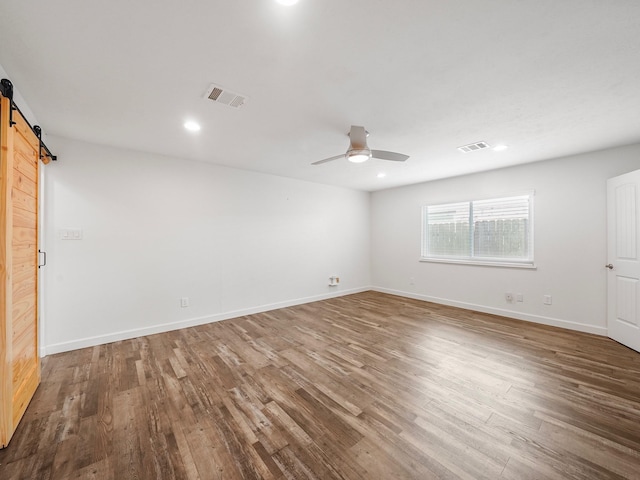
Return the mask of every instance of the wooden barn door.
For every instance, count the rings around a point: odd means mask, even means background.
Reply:
[[[40,364],[38,340],[38,193],[40,142],[18,110],[12,114],[15,125],[9,124],[10,100],[1,96],[0,123],[0,355],[0,447],[6,447],[40,382]]]

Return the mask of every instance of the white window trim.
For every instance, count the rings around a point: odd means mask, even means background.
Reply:
[[[470,257],[443,257],[436,256],[426,257],[421,255],[419,261],[425,263],[438,263],[468,265],[491,267],[498,267],[528,269],[537,269],[535,262],[534,238],[535,234],[534,223],[534,219],[535,191],[531,191],[519,192],[494,196],[478,197],[471,200],[458,200],[439,203],[440,204],[471,202],[482,200],[504,198],[528,195],[531,199],[529,206],[529,240],[530,244],[531,258],[527,260],[518,261],[513,259],[508,260],[484,258],[486,259],[477,259]],[[421,212],[421,220],[422,224],[421,233],[421,252],[422,254],[424,243],[424,235],[426,230],[425,221],[426,218],[425,211],[429,205],[423,205]]]
[[[510,261],[479,261],[469,258],[459,258],[461,259],[430,257],[420,257],[419,261],[425,263],[438,263],[453,264],[470,265],[492,267],[518,268],[523,269],[538,269],[534,262],[528,262],[518,263]]]

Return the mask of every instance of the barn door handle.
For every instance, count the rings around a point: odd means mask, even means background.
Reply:
[[[613,264],[609,263],[610,264],[605,265],[605,267],[611,270],[614,268]]]
[[[43,263],[42,265],[38,265],[38,269],[39,268],[46,266],[47,260],[47,256],[46,251],[38,250],[38,253],[43,255]]]

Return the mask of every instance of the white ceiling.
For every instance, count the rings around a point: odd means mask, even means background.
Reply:
[[[0,2],[0,63],[29,103],[45,133],[369,191],[632,143],[640,141],[640,0],[302,0],[294,7],[284,7],[271,0],[113,0],[100,2],[84,0],[9,0]],[[345,152],[349,143],[346,134],[352,124],[368,128],[370,148],[400,152],[412,156],[406,163],[372,160],[364,164],[352,164],[343,159],[315,167],[311,162]],[[250,97],[243,109],[233,109],[202,98],[211,82]],[[506,152],[458,153],[456,147],[480,140],[510,145]],[[188,133],[182,126],[187,118],[203,124],[199,134]],[[379,171],[387,172],[385,179],[376,178]]]

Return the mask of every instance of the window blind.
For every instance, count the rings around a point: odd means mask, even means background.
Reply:
[[[428,259],[441,259],[464,260],[480,262],[533,263],[532,234],[532,195],[521,195],[517,196],[427,206],[423,207],[423,228],[422,257]]]

